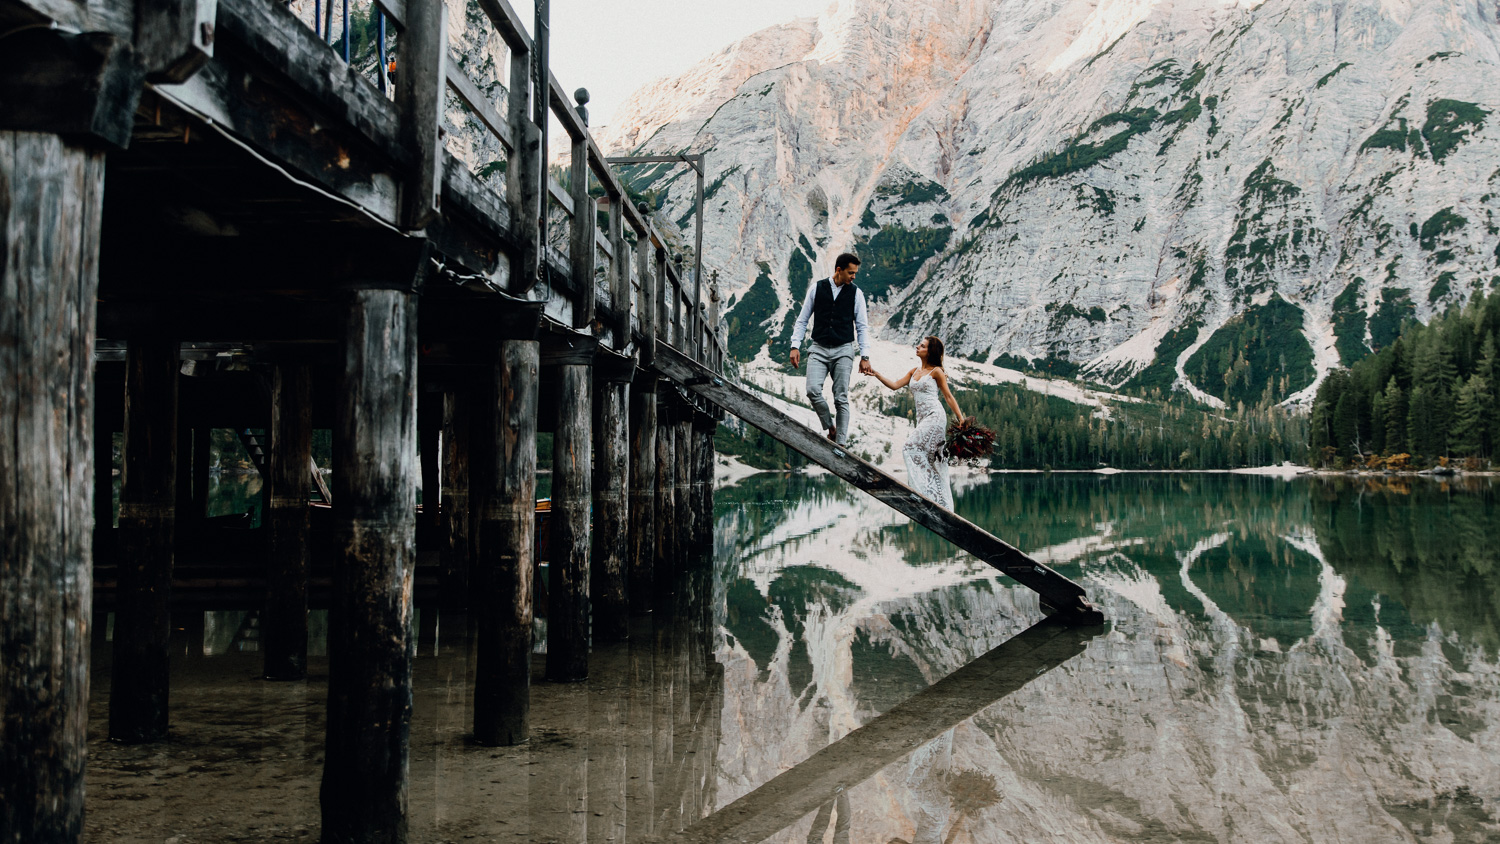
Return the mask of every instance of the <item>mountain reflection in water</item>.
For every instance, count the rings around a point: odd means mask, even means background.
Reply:
[[[987,708],[767,840],[935,841],[1500,841],[1500,583],[1493,540],[1500,523],[1492,481],[1293,479],[1225,475],[1051,475],[996,476],[957,484],[957,511],[1084,584],[1114,626],[1080,655]],[[766,476],[718,492],[716,571],[722,580],[725,684],[717,804],[728,805],[1040,619],[1035,596],[831,477]]]
[[[1500,842],[1500,577],[1493,538],[1500,530],[1496,485],[1489,480],[1267,478],[1223,475],[1053,474],[957,479],[957,511],[1085,585],[1110,622],[1107,632],[1085,631],[1046,661],[1024,651],[1042,617],[1035,596],[831,476],[757,476],[717,491],[714,559],[690,569],[652,615],[633,619],[630,642],[594,642],[587,683],[533,683],[530,744],[484,749],[471,743],[477,614],[416,608],[410,799],[412,844],[477,840],[628,842],[749,840],[929,844],[980,842]],[[262,682],[257,614],[245,610],[173,613],[171,741],[130,746],[106,741],[111,624],[102,612],[93,628],[87,841],[317,841],[328,669],[326,612],[312,613],[308,680]],[[230,481],[217,489],[229,508],[250,495]]]

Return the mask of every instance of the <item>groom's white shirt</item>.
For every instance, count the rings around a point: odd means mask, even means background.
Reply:
[[[824,279],[809,284],[800,315],[795,324],[791,342],[791,348],[800,349],[813,312],[818,284],[825,280],[829,282],[835,302],[848,289],[852,289],[856,297],[854,315],[857,339],[862,355],[868,355],[870,350],[868,335],[868,317],[865,297],[860,289],[852,283],[841,286],[828,279]]]

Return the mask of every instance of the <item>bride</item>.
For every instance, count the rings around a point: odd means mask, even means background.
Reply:
[[[921,341],[915,349],[919,364],[894,383],[873,369],[867,373],[879,379],[888,389],[897,390],[905,386],[909,389],[916,406],[916,428],[908,438],[903,448],[909,487],[948,510],[954,509],[947,465],[943,453],[946,437],[946,419],[942,404],[944,398],[959,421],[965,419],[950,389],[946,374],[942,367],[943,343],[936,337],[929,336]]]

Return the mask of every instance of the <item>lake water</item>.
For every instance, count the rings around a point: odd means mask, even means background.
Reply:
[[[1500,840],[1500,511],[1490,479],[1445,484],[1431,479],[1274,478],[1222,475],[1002,475],[958,482],[956,510],[1084,585],[1110,621],[1105,628],[1071,633],[1043,627],[1036,597],[830,476],[758,476],[717,491],[714,558],[680,584],[675,601],[636,623],[631,642],[596,646],[588,683],[534,685],[534,741],[519,749],[471,747],[472,615],[421,611],[412,746],[413,841],[649,841],[908,842],[1171,841],[1460,842]],[[316,613],[310,680],[276,685],[259,681],[251,617],[211,612],[184,622],[173,666],[173,740],[147,749],[90,744],[89,840],[315,840],[327,664]],[[92,735],[102,736],[108,689],[107,648],[95,648]]]

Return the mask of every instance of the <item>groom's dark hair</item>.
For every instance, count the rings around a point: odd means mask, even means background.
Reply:
[[[928,351],[926,357],[927,364],[931,367],[943,366],[944,345],[940,339],[934,336],[929,336],[924,339],[926,339],[928,346]]]
[[[855,254],[845,252],[840,254],[836,259],[835,264],[835,270],[842,270],[846,268],[851,264],[856,265],[860,265],[861,261]]]

